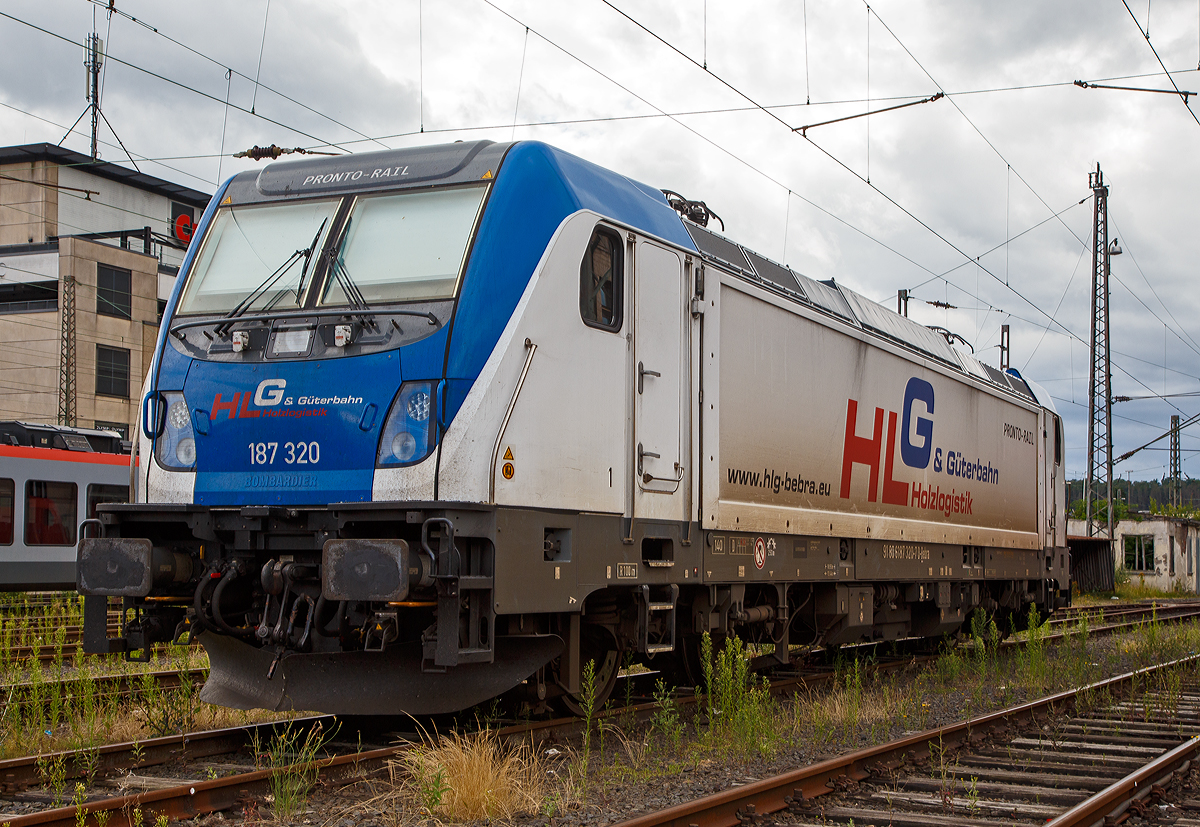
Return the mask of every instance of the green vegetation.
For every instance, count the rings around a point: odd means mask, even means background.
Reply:
[[[286,726],[277,729],[263,754],[261,745],[255,741],[254,746],[257,760],[264,761],[272,771],[270,786],[272,799],[272,811],[279,820],[286,821],[303,812],[307,805],[309,797],[317,779],[318,771],[314,763],[323,749],[326,742],[336,734],[336,729],[326,736],[320,724],[306,728],[296,727],[289,721]]]

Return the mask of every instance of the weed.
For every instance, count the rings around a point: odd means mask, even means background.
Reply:
[[[766,755],[773,750],[775,732],[771,721],[773,706],[766,681],[759,683],[758,677],[749,675],[749,664],[742,642],[735,635],[727,637],[711,668],[708,689],[710,708],[710,726],[719,734],[728,738],[731,746],[742,752],[756,751]]]
[[[683,733],[683,726],[678,705],[676,701],[672,690],[668,689],[663,679],[659,678],[656,682],[654,692],[654,700],[658,707],[650,719],[650,732],[658,732],[666,740],[669,754],[674,754],[678,749]]]
[[[581,693],[579,697],[580,706],[584,714],[584,728],[582,748],[580,757],[582,778],[587,778],[591,734],[596,710],[597,693],[598,689],[596,679],[595,661],[590,659],[583,666],[580,685]]]
[[[936,745],[931,742],[930,747],[931,764],[934,780],[939,782],[938,796],[944,809],[949,811],[953,810],[956,791],[956,783],[954,770],[958,764],[948,764],[946,755],[947,751],[939,737]]]
[[[272,771],[270,787],[274,798],[273,811],[278,818],[286,821],[303,810],[317,778],[318,770],[314,763],[318,753],[332,734],[325,736],[320,722],[305,731],[296,727],[289,721],[286,726],[277,729],[269,744],[267,758]]]
[[[43,780],[52,795],[52,805],[56,808],[61,807],[64,798],[66,783],[66,758],[64,753],[59,753],[49,758],[39,756],[36,763],[38,774]]]
[[[77,827],[86,827],[87,813],[83,806],[87,798],[86,786],[81,782],[76,782],[74,789],[74,794],[72,800],[75,810],[75,820]]]

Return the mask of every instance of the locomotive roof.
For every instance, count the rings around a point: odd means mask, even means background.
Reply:
[[[773,261],[721,235],[686,220],[681,219],[702,256],[745,280],[809,306],[930,357],[956,370],[1050,408],[1049,397],[1024,380],[1017,371],[1002,372],[954,348],[942,335],[891,310],[832,280],[818,281]]]
[[[576,207],[590,209],[690,249],[741,278],[925,355],[955,370],[1048,407],[1048,397],[1029,384],[1015,371],[1001,372],[952,347],[945,337],[831,280],[817,281],[676,214],[660,191],[540,142],[495,143],[486,140],[274,162],[259,170],[240,173],[230,181],[221,203],[239,204],[382,189],[399,189],[474,183],[496,179],[511,148],[522,148],[520,168],[535,154],[552,166]],[[504,176],[522,175],[524,170],[506,170]]]

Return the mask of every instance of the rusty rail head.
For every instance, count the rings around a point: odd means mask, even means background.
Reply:
[[[1200,750],[1200,736],[1193,738],[1087,799],[1046,823],[1045,827],[1086,827],[1102,820],[1113,811],[1135,798],[1185,763],[1193,759]]]
[[[886,744],[830,759],[796,770],[622,822],[615,827],[734,827],[742,822],[738,813],[756,812],[760,814],[785,809],[793,799],[816,797],[830,791],[829,782],[839,778],[862,780],[872,774],[869,770],[878,767],[888,768],[928,756],[931,744],[937,742],[943,747],[957,747],[993,727],[1014,721],[1022,721],[1058,708],[1073,705],[1083,693],[1119,688],[1159,671],[1200,662],[1200,654],[1141,669],[1044,698],[940,728],[914,734]]]
[[[0,791],[11,792],[46,782],[38,770],[39,762],[61,760],[67,780],[83,777],[91,773],[105,774],[113,770],[128,769],[159,764],[178,759],[194,759],[231,752],[250,742],[255,733],[265,737],[275,727],[286,722],[272,721],[254,725],[159,737],[137,742],[115,744],[4,760],[0,760]],[[334,719],[332,715],[295,719],[285,723],[305,728],[318,724],[328,727]]]
[[[347,778],[361,775],[379,768],[389,759],[403,751],[405,747],[400,746],[323,759],[291,768],[271,768],[208,781],[199,781],[177,787],[88,802],[79,807],[69,806],[21,816],[4,822],[5,827],[97,827],[96,812],[109,812],[107,827],[132,827],[137,821],[133,813],[140,811],[143,824],[151,824],[159,817],[165,815],[172,820],[193,818],[198,815],[232,808],[249,797],[267,792],[273,776],[278,772],[315,768],[326,778]]]

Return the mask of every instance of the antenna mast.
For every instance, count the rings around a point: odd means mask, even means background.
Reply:
[[[103,41],[95,32],[88,36],[84,49],[84,64],[88,75],[86,91],[86,98],[90,105],[92,126],[91,135],[91,157],[93,161],[98,160],[98,124],[100,112],[99,89],[100,72],[103,64]]]

